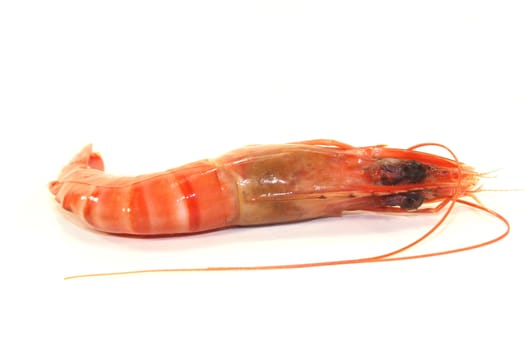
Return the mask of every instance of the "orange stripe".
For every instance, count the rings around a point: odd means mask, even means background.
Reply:
[[[123,213],[123,216],[126,216],[129,220],[132,232],[142,233],[151,231],[151,225],[147,194],[145,191],[148,188],[140,183],[131,185],[131,188],[129,192],[129,205],[131,212],[129,213]],[[125,206],[123,209],[124,210],[128,209]]]
[[[188,179],[186,175],[174,176],[184,197],[186,205],[188,212],[188,221],[189,232],[194,232],[199,230],[200,224],[200,209],[198,201],[198,197],[194,190],[192,185]]]

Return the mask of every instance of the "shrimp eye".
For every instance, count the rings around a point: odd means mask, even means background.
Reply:
[[[420,183],[427,177],[427,170],[424,165],[414,160],[403,161],[384,159],[379,169],[380,183],[383,185],[392,185],[409,184]]]
[[[424,196],[422,193],[418,192],[408,192],[402,197],[404,198],[400,201],[399,205],[402,209],[413,210],[418,208],[423,204],[424,200]]]
[[[403,209],[410,210],[414,210],[420,207],[423,203],[425,198],[423,193],[419,191],[411,191],[413,192],[400,193],[393,195],[386,196],[384,200],[384,205],[389,206],[398,206]]]
[[[426,175],[426,168],[420,163],[414,160],[410,160],[403,164],[402,169],[404,176],[408,183],[420,183],[425,179]]]

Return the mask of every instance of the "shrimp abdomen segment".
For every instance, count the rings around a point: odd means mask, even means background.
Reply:
[[[64,208],[77,214],[90,226],[98,230],[113,233],[146,234],[170,234],[199,232],[232,225],[238,215],[235,186],[231,186],[226,174],[208,161],[199,161],[182,167],[159,173],[135,177],[111,177],[101,172],[85,183],[63,181],[61,189],[57,195],[57,200],[62,203]],[[83,172],[96,170],[82,169]],[[60,192],[64,193],[63,199]]]

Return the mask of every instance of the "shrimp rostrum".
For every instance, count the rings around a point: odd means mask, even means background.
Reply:
[[[198,233],[227,227],[282,223],[339,215],[347,211],[413,212],[436,211],[451,200],[471,193],[476,190],[479,175],[471,168],[455,160],[415,150],[422,145],[406,149],[396,149],[383,146],[355,147],[332,140],[314,140],[287,144],[271,145],[253,145],[235,150],[215,159],[199,161],[161,172],[131,177],[118,177],[105,174],[102,158],[88,145],[63,168],[57,180],[50,183],[49,188],[63,208],[75,214],[88,226],[101,231],[120,234],[153,235]],[[438,203],[427,207],[428,203]]]

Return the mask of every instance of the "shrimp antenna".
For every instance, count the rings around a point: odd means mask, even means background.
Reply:
[[[407,150],[415,150],[424,147],[432,146],[444,149],[449,153],[457,164],[458,178],[457,188],[451,198],[445,199],[439,204],[437,208],[442,208],[448,204],[448,208],[438,221],[425,233],[420,237],[408,244],[400,248],[390,252],[372,257],[340,260],[274,265],[244,266],[221,266],[186,268],[158,269],[125,271],[77,275],[65,277],[65,280],[93,277],[113,276],[150,273],[171,272],[208,272],[231,271],[277,270],[322,267],[339,265],[408,260],[451,254],[475,249],[492,244],[505,238],[510,233],[510,224],[508,220],[500,214],[478,203],[472,202],[459,198],[459,190],[461,183],[461,175],[462,171],[460,163],[454,152],[446,146],[436,143],[423,143],[412,146]],[[446,220],[457,203],[468,206],[487,213],[498,219],[504,223],[506,228],[503,233],[492,239],[479,243],[453,249],[416,255],[400,256],[396,255],[411,248],[431,236]]]

